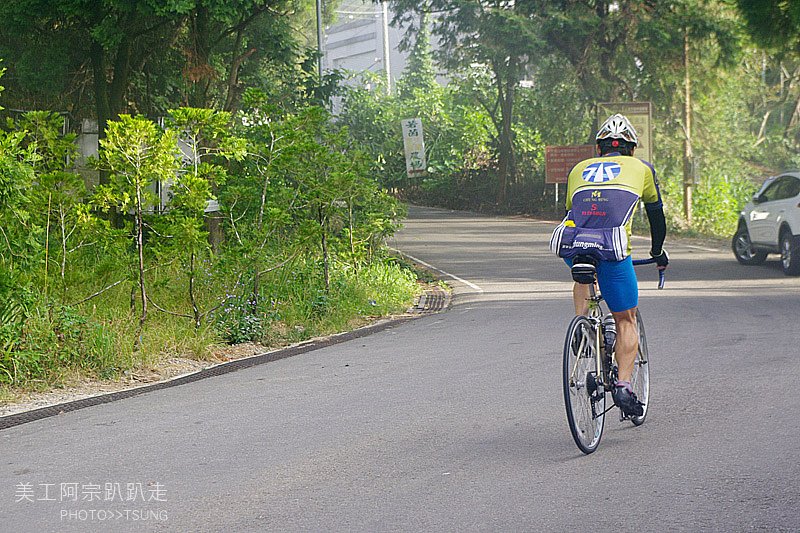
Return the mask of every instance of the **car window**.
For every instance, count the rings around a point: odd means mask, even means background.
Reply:
[[[773,201],[779,199],[779,194],[782,187],[783,181],[785,177],[779,177],[769,186],[764,190],[761,194],[762,201]]]
[[[787,184],[782,191],[782,198],[792,198],[800,194],[800,178],[792,176],[787,176]]]

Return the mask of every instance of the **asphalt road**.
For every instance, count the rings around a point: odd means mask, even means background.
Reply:
[[[454,288],[454,303],[447,312],[407,322],[377,334],[246,370],[26,424],[0,432],[0,531],[578,531],[800,531],[800,351],[798,347],[800,279],[784,277],[775,261],[760,267],[739,267],[729,251],[667,243],[672,259],[665,291],[655,290],[655,269],[640,268],[640,307],[646,323],[652,363],[652,402],[646,423],[639,429],[610,417],[599,450],[589,457],[580,453],[570,438],[561,397],[560,368],[563,336],[572,312],[567,269],[546,250],[552,223],[416,208],[392,245],[440,270]],[[633,241],[645,253],[645,239]]]

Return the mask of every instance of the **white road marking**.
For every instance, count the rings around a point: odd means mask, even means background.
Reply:
[[[422,260],[399,250],[395,250],[408,258],[413,261],[442,274],[468,286],[477,292],[483,293],[485,291],[482,288],[475,284],[466,280],[455,275],[438,268]]]
[[[709,248],[693,245],[684,245],[685,248],[693,249],[710,252],[721,252],[723,251],[718,248]]]

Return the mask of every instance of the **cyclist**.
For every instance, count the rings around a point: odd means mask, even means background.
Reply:
[[[553,233],[551,248],[571,266],[575,263],[589,262],[596,266],[598,284],[613,316],[616,326],[616,360],[618,367],[618,379],[612,392],[614,401],[627,416],[642,416],[644,407],[637,399],[630,382],[638,349],[638,330],[636,319],[638,300],[638,285],[631,258],[629,245],[633,215],[640,199],[644,202],[649,221],[652,241],[650,253],[661,271],[669,264],[667,252],[662,248],[666,235],[666,226],[661,198],[655,171],[651,163],[632,157],[638,142],[636,130],[625,116],[616,113],[602,124],[596,136],[598,156],[578,163],[569,174],[566,201],[567,216]],[[573,296],[576,314],[585,315],[588,311],[589,284],[574,283]]]

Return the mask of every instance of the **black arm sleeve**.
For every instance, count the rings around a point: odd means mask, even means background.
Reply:
[[[666,235],[666,223],[662,204],[659,202],[652,204],[645,204],[647,214],[650,226],[652,244],[651,248],[651,252],[655,257],[661,254],[662,248]]]

